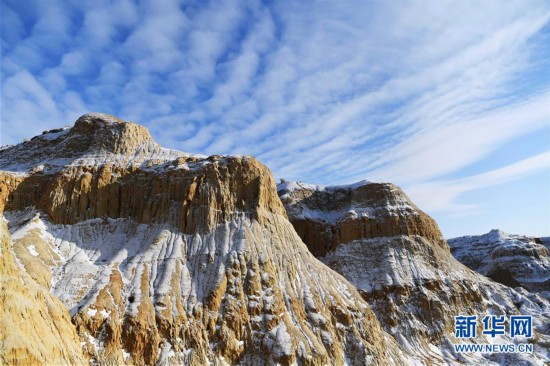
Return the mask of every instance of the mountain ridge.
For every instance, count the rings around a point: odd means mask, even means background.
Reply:
[[[29,274],[60,298],[70,310],[75,329],[83,343],[83,352],[94,362],[153,364],[165,360],[174,363],[315,364],[335,362],[357,364],[368,360],[374,364],[406,364],[410,356],[383,330],[368,305],[349,282],[314,258],[296,234],[277,195],[275,183],[270,170],[251,157],[196,156],[163,150],[150,141],[145,129],[97,115],[87,115],[79,119],[73,128],[45,134],[49,138],[38,138],[0,151],[0,210],[10,223],[12,250],[20,256],[21,268],[43,268]],[[117,140],[119,133],[126,137],[144,133],[127,144]],[[97,134],[116,137],[110,141],[96,141]],[[13,159],[22,150],[28,151],[24,157]],[[59,260],[50,262],[52,252]]]
[[[214,155],[208,157],[164,149],[154,142],[145,127],[100,114],[85,114],[70,128],[50,131],[27,142],[0,150],[0,212],[9,222],[9,248],[18,269],[7,274],[13,279],[21,273],[30,276],[39,288],[63,302],[82,347],[82,358],[89,358],[92,364],[110,363],[143,365],[160,363],[185,364],[366,364],[383,365],[527,362],[542,364],[549,335],[542,328],[550,306],[534,295],[514,291],[482,277],[455,261],[434,220],[418,209],[400,189],[394,185],[368,182],[334,187],[288,185],[279,190],[269,169],[252,157]],[[537,352],[531,355],[507,355],[503,357],[457,355],[452,352],[452,314],[469,308],[481,312],[536,315]],[[327,237],[311,235],[320,226]],[[296,218],[304,222],[306,230],[295,226]],[[14,350],[3,348],[0,353],[8,354]]]

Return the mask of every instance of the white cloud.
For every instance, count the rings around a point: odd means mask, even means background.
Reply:
[[[44,129],[67,123],[88,109],[107,112],[148,125],[163,145],[203,153],[235,153],[256,155],[280,177],[326,183],[341,183],[367,178],[415,186],[443,179],[446,174],[460,175],[462,169],[486,157],[508,141],[546,127],[549,78],[542,70],[548,67],[547,44],[541,35],[550,17],[548,1],[485,1],[474,4],[462,1],[382,2],[305,2],[217,1],[189,4],[177,0],[132,2],[128,0],[69,3],[54,0],[37,4],[36,12],[6,5],[9,31],[2,34],[3,126],[19,126],[2,130],[2,143],[15,143],[35,130],[33,123]],[[440,194],[460,205],[460,194],[447,184]]]
[[[370,175],[374,180],[397,181],[403,184],[424,181],[447,173],[456,171],[472,163],[480,160],[509,140],[513,139],[545,127],[550,127],[548,106],[550,102],[550,95],[546,94],[512,108],[506,108],[479,118],[461,121],[453,124],[436,126],[430,129],[425,129],[418,132],[394,147],[386,150],[386,156],[378,160],[387,161],[387,165],[372,171]]]
[[[550,151],[545,152],[500,168],[476,175],[453,180],[443,181],[433,181],[414,185],[407,187],[407,191],[410,197],[422,208],[429,211],[440,212],[444,212],[456,214],[468,214],[474,211],[479,207],[475,204],[465,204],[460,202],[461,195],[468,192],[502,184],[514,180],[519,179],[542,170],[547,170],[550,175]]]

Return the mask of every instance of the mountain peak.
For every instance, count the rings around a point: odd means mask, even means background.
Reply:
[[[154,143],[149,131],[146,127],[131,122],[127,122],[109,114],[99,113],[88,113],[78,118],[71,130],[73,134],[84,135],[95,138],[95,141],[90,141],[95,148],[100,150],[117,154],[125,154],[133,152],[137,147]]]
[[[181,157],[187,157],[192,155],[177,151],[166,149],[155,143],[149,131],[146,127],[132,122],[128,122],[111,115],[102,113],[89,113],[83,115],[76,120],[74,126],[46,131],[42,134],[22,143],[4,148],[0,150],[0,170],[12,171],[24,173],[43,166],[53,170],[68,165],[96,165],[115,161],[123,165],[140,165],[148,161],[165,162]]]
[[[492,239],[498,239],[510,236],[511,235],[499,229],[492,229],[491,231],[484,235],[485,236]]]

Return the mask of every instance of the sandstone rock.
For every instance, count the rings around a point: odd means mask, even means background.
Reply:
[[[502,364],[534,363],[544,364],[550,338],[550,303],[537,295],[513,290],[493,282],[467,268],[454,259],[435,222],[412,204],[405,194],[394,185],[365,182],[344,186],[326,187],[294,182],[285,182],[277,188],[287,209],[290,220],[306,244],[327,265],[341,274],[355,286],[371,306],[386,331],[394,336],[404,348],[412,351],[423,364],[487,363],[492,361]],[[516,355],[501,355],[499,360],[489,355],[455,354],[451,344],[462,342],[454,337],[454,317],[460,315],[477,315],[481,317],[488,313],[508,315],[519,314],[531,314],[536,324],[538,353],[534,356]],[[468,342],[489,343],[489,339],[482,336]],[[502,337],[499,341],[505,343],[513,342],[510,338]]]
[[[353,185],[331,186],[327,187],[311,185],[297,182],[286,182],[278,185],[278,192],[287,210],[295,229],[313,254],[317,256],[323,256],[337,247],[339,243],[346,243],[356,239],[395,236],[402,235],[418,235],[428,238],[434,243],[444,248],[447,246],[435,221],[415,206],[409,199],[404,192],[394,185],[387,183],[360,182]]]
[[[52,291],[68,308],[85,350],[94,362],[114,363],[131,362],[138,365],[162,363],[191,364],[222,363],[302,365],[331,364],[407,364],[412,359],[381,327],[368,305],[349,282],[315,259],[295,232],[277,195],[274,180],[268,169],[251,157],[202,157],[163,149],[154,143],[145,128],[102,115],[89,115],[80,118],[73,128],[44,134],[26,143],[0,151],[0,205],[18,242],[13,251],[21,260],[37,263],[39,269],[28,272],[45,285],[50,281]],[[36,255],[26,253],[31,241]],[[33,322],[20,320],[27,326]]]
[[[0,359],[0,364],[11,365],[77,365],[88,364],[88,359],[83,356],[78,336],[65,306],[54,296],[49,293],[48,289],[35,282],[27,272],[32,268],[18,262],[13,256],[7,224],[4,219],[0,218]]]

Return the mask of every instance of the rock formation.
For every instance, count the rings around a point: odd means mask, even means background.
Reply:
[[[25,270],[47,294],[48,288],[69,310],[74,327],[67,335],[79,333],[84,353],[94,362],[110,364],[203,364],[207,363],[276,364],[407,364],[412,359],[381,327],[368,305],[349,282],[315,259],[295,232],[277,195],[275,183],[269,170],[251,157],[204,157],[163,149],[153,142],[145,128],[104,115],[94,114],[81,117],[72,128],[50,131],[27,142],[0,151],[0,210],[8,220],[13,239],[9,250],[20,261],[19,270]],[[22,317],[17,323],[22,329],[33,321]],[[77,363],[65,352],[64,363]],[[26,345],[29,349],[35,340],[29,339]]]
[[[419,235],[444,248],[447,246],[434,220],[419,209],[409,200],[405,193],[393,184],[385,183],[375,183],[364,181],[353,185],[333,186],[324,187],[297,182],[286,182],[278,185],[278,192],[292,220],[293,225],[312,253],[317,256],[323,256],[337,247],[339,243],[345,243],[362,238],[389,237],[403,235]]]
[[[10,243],[10,237],[5,219],[0,219],[0,365],[71,365],[86,364],[87,360],[82,351],[79,338],[72,323],[67,309],[64,304],[48,291],[49,284],[47,280],[49,273],[42,268],[34,268],[24,259],[26,255],[21,255],[19,261],[14,257]],[[31,256],[37,252],[31,251]],[[50,257],[50,261],[55,260]]]
[[[393,185],[363,181],[352,185],[326,187],[296,182],[284,182],[278,185],[278,192],[287,209],[290,220],[308,247],[325,263],[348,279],[369,303],[386,330],[425,364],[472,363],[493,361],[502,364],[529,362],[544,364],[550,338],[550,303],[537,295],[511,289],[493,282],[467,268],[454,259],[435,222],[415,206],[399,188]],[[537,323],[539,359],[520,355],[495,355],[457,354],[453,353],[452,344],[461,343],[454,336],[454,315],[483,315],[489,314],[531,314]],[[475,340],[485,344],[491,341],[482,335]],[[322,228],[321,234],[316,234],[317,228]],[[502,337],[504,343],[513,341]]]
[[[452,254],[461,262],[473,270],[507,286],[514,287],[522,287],[532,292],[538,292],[550,299],[550,264],[549,251],[542,239],[525,236],[509,234],[499,230],[493,230],[487,234],[478,236],[467,236],[455,238],[448,241]]]
[[[0,149],[0,213],[4,218],[0,227],[2,288],[1,299],[0,362],[18,364],[178,365],[231,364],[254,365],[364,365],[459,364],[477,362],[491,364],[543,363],[547,360],[550,305],[540,296],[499,285],[459,264],[452,256],[434,221],[412,204],[403,192],[393,185],[361,183],[353,186],[324,187],[287,183],[277,189],[270,171],[252,157],[216,156],[207,157],[166,149],[155,143],[144,127],[103,114],[87,114],[78,119],[73,127],[48,131],[24,143]],[[530,314],[535,320],[535,353],[494,356],[455,354],[452,350],[454,316],[463,313]],[[484,335],[475,342],[490,342]]]

